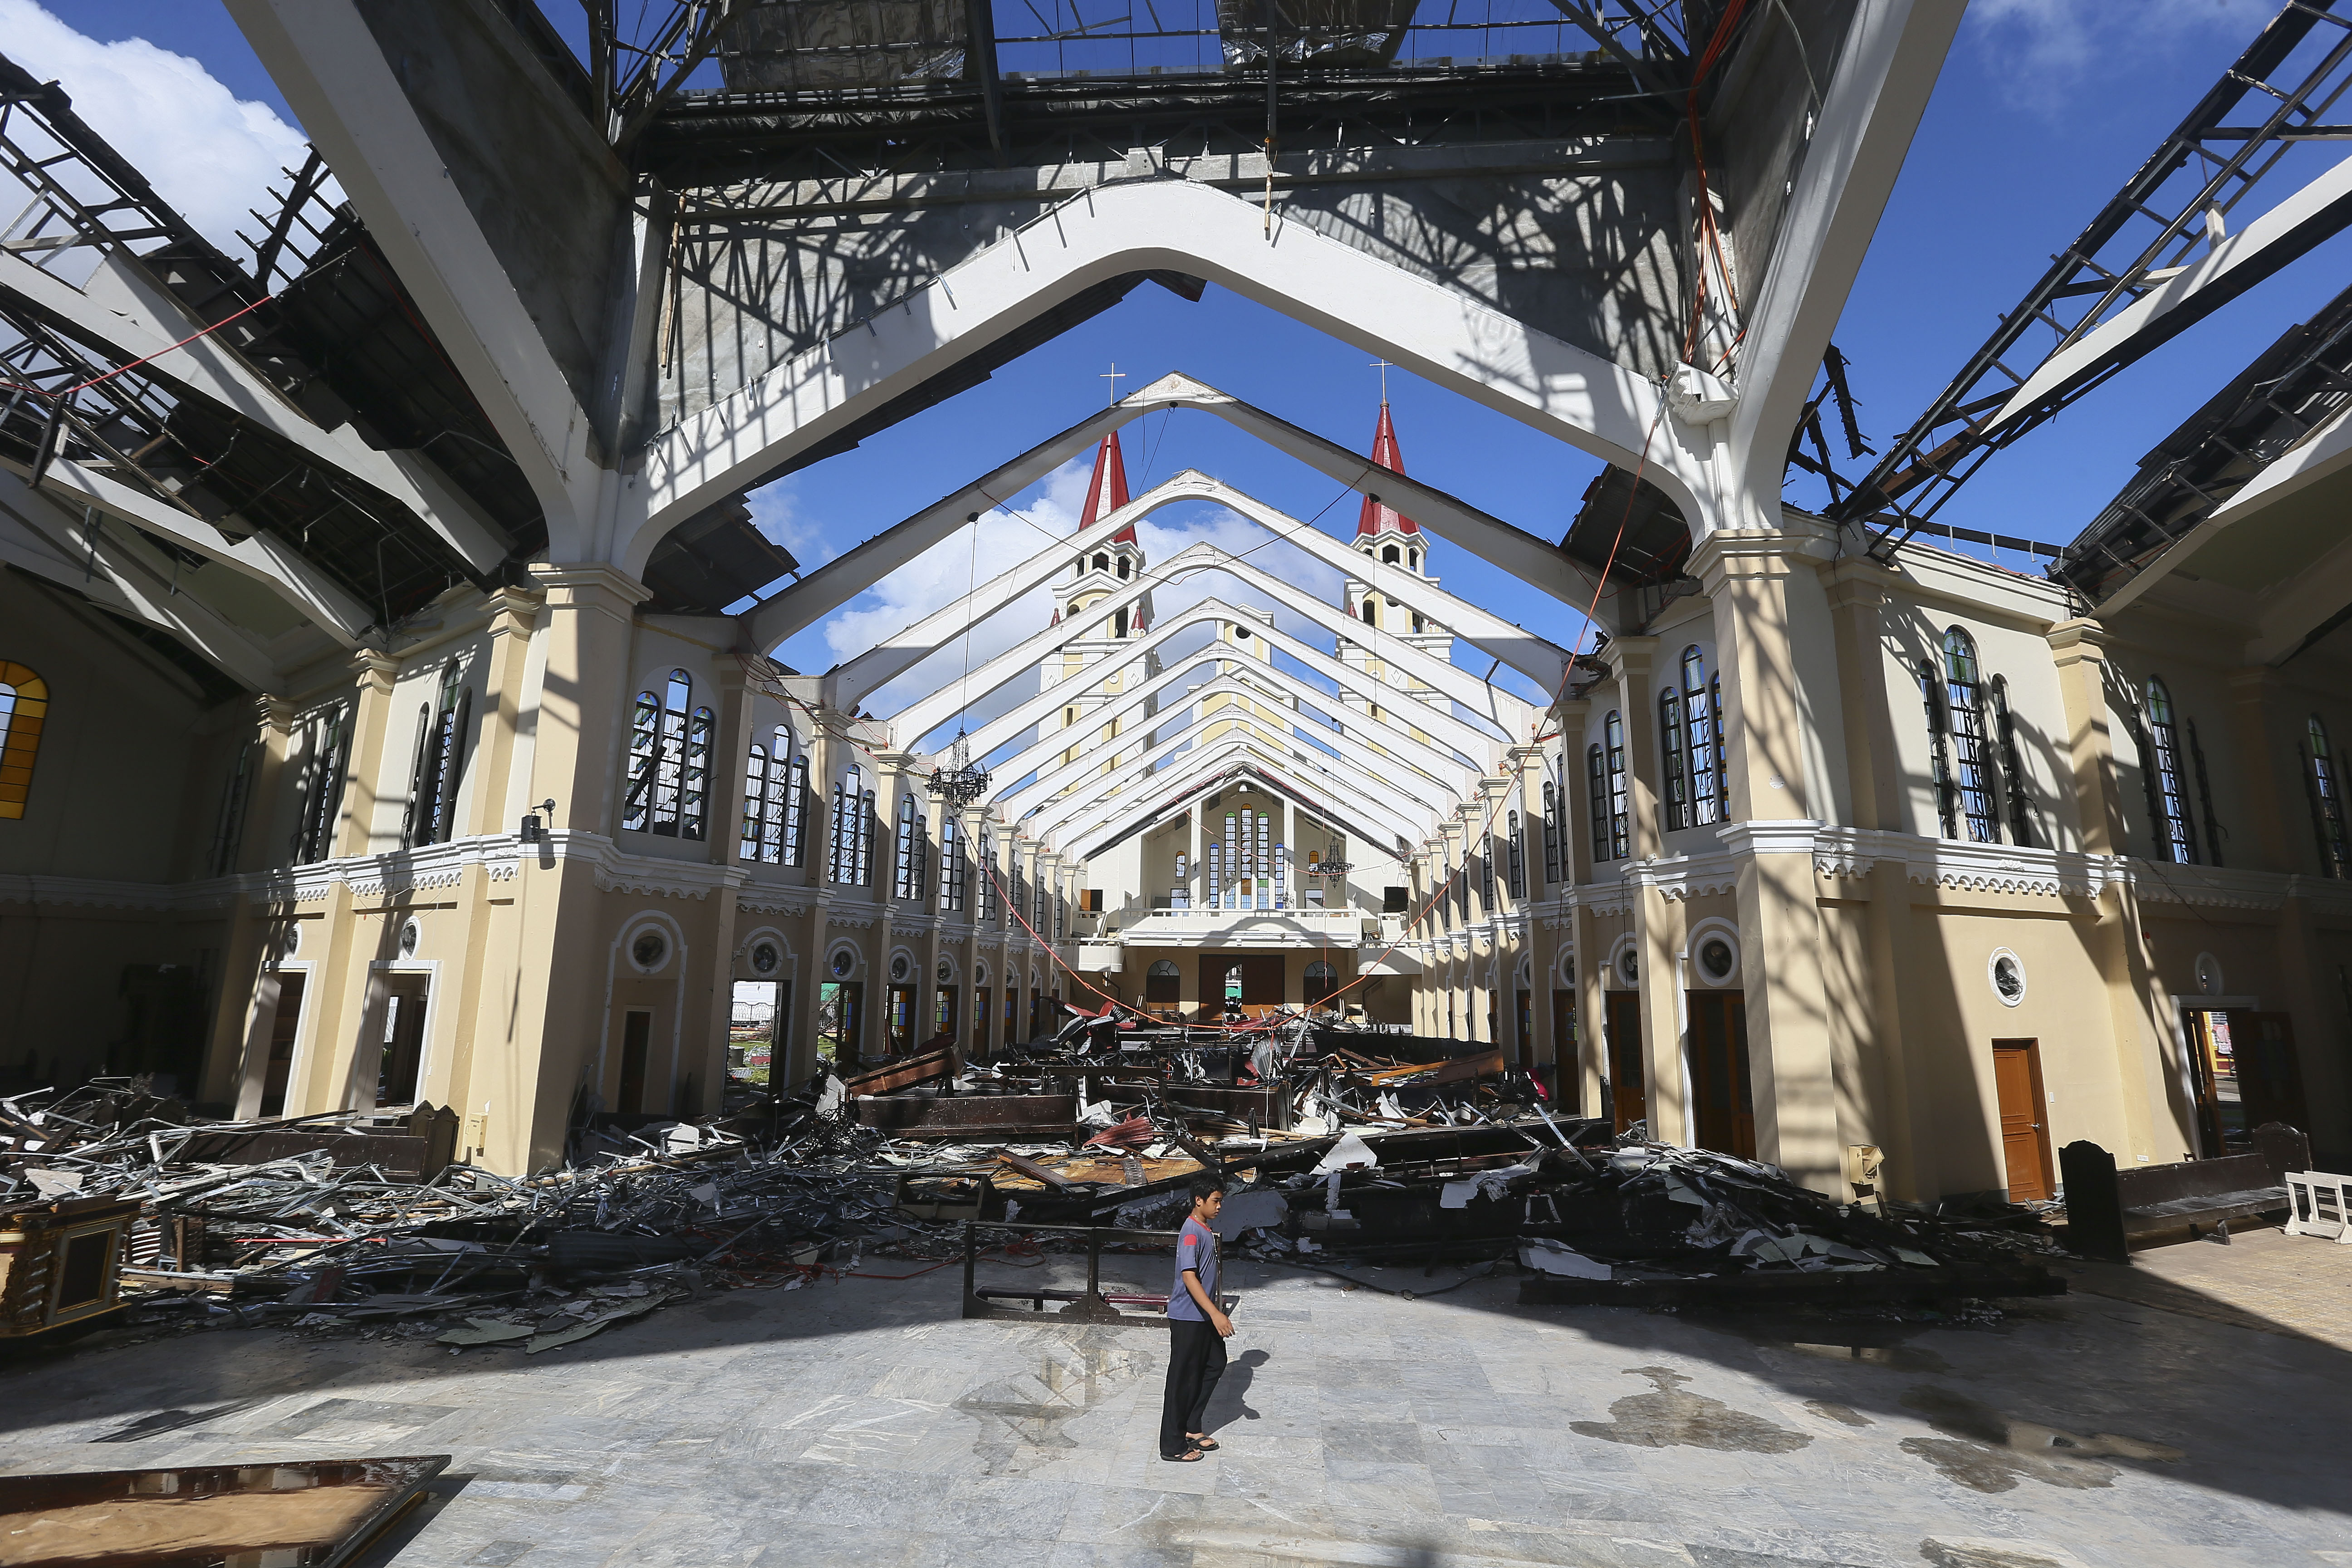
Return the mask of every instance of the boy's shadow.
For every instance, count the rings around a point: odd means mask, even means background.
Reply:
[[[1205,1423],[1207,1429],[1213,1433],[1232,1421],[1234,1411],[1237,1410],[1242,1419],[1259,1420],[1260,1413],[1247,1405],[1245,1397],[1252,1384],[1255,1369],[1265,1364],[1271,1357],[1265,1349],[1251,1349],[1230,1363],[1219,1380]]]

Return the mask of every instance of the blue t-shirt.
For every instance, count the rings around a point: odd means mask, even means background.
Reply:
[[[1219,1262],[1218,1239],[1214,1232],[1196,1217],[1188,1216],[1180,1233],[1176,1251],[1175,1272],[1165,1313],[1171,1320],[1206,1321],[1204,1314],[1185,1286],[1183,1276],[1186,1269],[1195,1270],[1204,1292],[1213,1300],[1218,1300]]]

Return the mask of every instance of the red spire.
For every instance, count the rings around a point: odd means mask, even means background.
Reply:
[[[1410,533],[1419,533],[1418,524],[1400,515],[1396,510],[1367,495],[1362,503],[1358,524],[1358,538],[1391,530]],[[1371,460],[1378,466],[1402,476],[1404,471],[1400,449],[1393,428],[1389,404],[1384,398],[1380,408]]]
[[[1096,525],[1105,514],[1127,505],[1130,500],[1117,430],[1107,433],[1099,445],[1080,526],[1080,531]],[[1121,529],[1114,537],[1112,543],[1137,543],[1132,526]],[[1106,479],[1108,482],[1108,502],[1106,506]]]

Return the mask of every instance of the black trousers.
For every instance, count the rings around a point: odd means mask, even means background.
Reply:
[[[1224,1340],[1208,1321],[1171,1319],[1171,1340],[1159,1445],[1163,1458],[1181,1455],[1190,1446],[1189,1434],[1204,1431],[1205,1408],[1228,1362]]]

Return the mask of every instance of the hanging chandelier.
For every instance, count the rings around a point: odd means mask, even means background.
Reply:
[[[989,791],[990,776],[987,771],[971,765],[967,735],[961,730],[949,750],[946,766],[935,770],[929,777],[929,789],[933,795],[945,801],[950,809],[958,812],[986,796]]]

